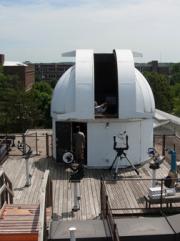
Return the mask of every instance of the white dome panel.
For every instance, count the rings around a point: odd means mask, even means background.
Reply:
[[[76,68],[72,67],[71,68],[67,70],[59,80],[57,83],[53,93],[53,96],[51,104],[51,112],[57,114],[64,114],[70,112],[74,112],[75,110],[75,91],[74,93],[75,85],[75,69]]]
[[[137,112],[144,113],[145,116],[146,114],[147,113],[151,113],[153,116],[153,114],[155,110],[155,106],[154,99],[151,88],[150,87],[147,81],[141,73],[136,69],[135,68],[136,80],[136,92],[137,90],[136,99],[136,110]]]
[[[135,72],[133,56],[131,51],[129,50],[121,50],[119,49],[115,51],[117,59],[118,80],[118,84],[119,102],[119,117],[120,119],[131,118],[135,117],[136,107],[136,93],[135,76]]]
[[[70,119],[83,120],[81,119],[91,120],[95,119],[94,103],[95,101],[95,88],[94,77],[95,73],[94,54],[93,50],[76,50],[76,65],[65,72],[56,85],[53,95],[51,109],[51,115],[56,119]],[[144,77],[134,66],[134,62],[132,52],[129,50],[118,50],[120,49],[114,51],[114,62],[117,67],[117,84],[118,92],[116,96],[118,104],[117,113],[118,119],[124,119],[151,118],[154,114],[155,107],[153,94],[147,81]],[[103,84],[103,77],[102,79],[102,86]],[[102,60],[101,67],[103,64]]]

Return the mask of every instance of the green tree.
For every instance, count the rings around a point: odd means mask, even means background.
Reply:
[[[173,105],[172,94],[169,82],[168,83],[167,77],[161,74],[156,73],[152,72],[145,72],[144,74],[150,85],[152,89],[154,95],[156,108],[161,110],[166,111],[171,113],[173,110]]]
[[[51,127],[51,126],[50,107],[52,94],[52,90],[51,86],[46,82],[42,81],[34,84],[32,89],[31,92],[32,98],[33,96],[34,103],[36,103],[38,109],[41,113],[41,120],[39,124],[42,126],[47,127],[45,128]]]
[[[4,74],[1,66],[0,73],[0,97],[1,95],[0,102],[0,131],[8,133],[9,132],[23,132],[28,128],[32,128],[38,125],[41,119],[41,114],[37,107],[36,103],[34,102],[33,97],[30,92],[26,92],[22,87],[19,80],[16,76],[9,76]]]
[[[174,106],[173,110],[174,114],[180,117],[180,98],[176,97],[174,99]]]
[[[173,105],[174,103],[173,112],[174,114],[180,117],[180,83],[176,83],[175,85],[171,86],[171,90],[173,98]]]
[[[174,63],[176,64],[172,64],[171,69],[171,74],[170,81],[172,85],[178,83],[180,83],[180,63]]]

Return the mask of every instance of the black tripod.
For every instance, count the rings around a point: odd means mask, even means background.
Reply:
[[[126,140],[126,146],[124,147],[119,147],[119,148],[117,147],[116,136],[114,136],[114,149],[117,153],[113,162],[109,169],[110,169],[111,171],[116,163],[114,174],[114,178],[116,179],[118,171],[118,160],[120,161],[124,158],[126,159],[133,168],[133,169],[137,174],[138,176],[139,174],[139,172],[138,171],[131,161],[127,158],[127,154],[124,151],[129,149],[128,141],[128,137],[127,135],[125,136]],[[124,133],[125,135],[125,132]]]

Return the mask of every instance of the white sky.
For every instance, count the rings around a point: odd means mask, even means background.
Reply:
[[[0,0],[0,53],[6,54],[6,60],[14,60],[21,61],[28,60],[34,62],[68,61],[70,59],[61,57],[61,53],[78,48],[92,48],[99,52],[110,52],[116,48],[126,48],[143,53],[143,58],[136,59],[136,62],[145,62],[157,59],[162,62],[180,62],[180,32],[179,28],[180,22],[180,0]]]

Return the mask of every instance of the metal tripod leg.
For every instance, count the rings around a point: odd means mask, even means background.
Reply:
[[[116,160],[117,158],[116,164],[113,177],[114,177],[115,180],[117,177],[119,167],[117,166],[119,166],[120,157],[118,154],[117,156]],[[117,159],[118,158],[119,158],[119,160]]]
[[[118,157],[118,152],[112,164],[109,169],[110,170],[112,170],[115,163]]]
[[[134,170],[137,174],[138,176],[139,174],[139,172],[134,165],[135,164],[132,164],[130,160],[129,160],[126,155],[124,155],[124,159],[125,157],[127,160],[133,168]]]

